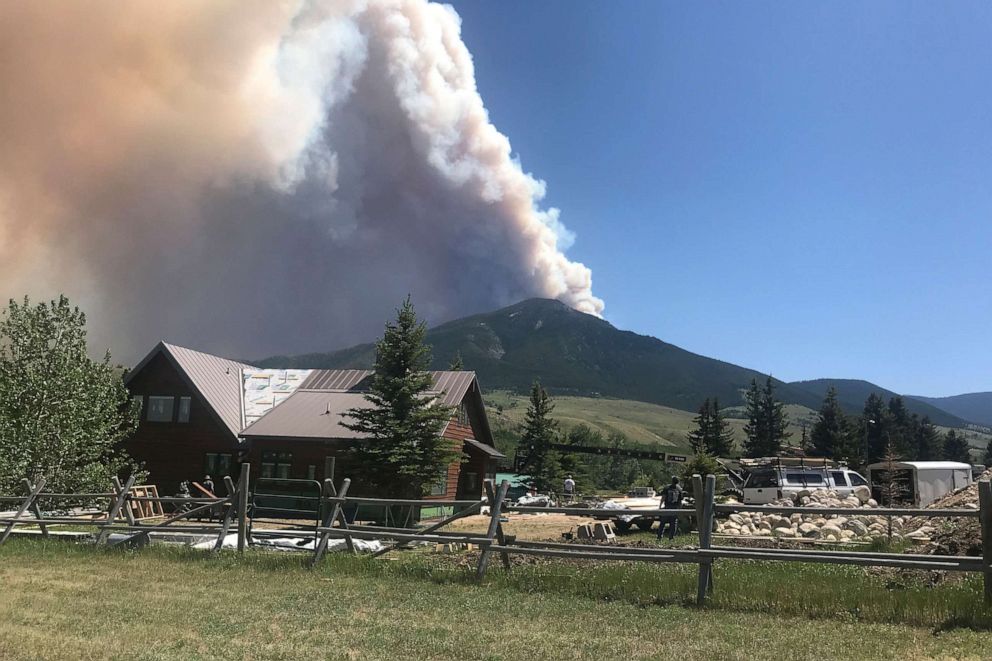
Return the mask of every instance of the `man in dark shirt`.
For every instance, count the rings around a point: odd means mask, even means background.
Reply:
[[[662,491],[661,500],[661,505],[662,509],[679,509],[683,496],[683,491],[679,485],[679,481],[677,477],[673,477],[671,484]],[[668,529],[668,538],[673,540],[677,532],[678,522],[676,513],[661,517],[658,534],[658,539],[662,539],[666,526]]]

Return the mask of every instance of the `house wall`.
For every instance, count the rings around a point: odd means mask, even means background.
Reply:
[[[231,454],[231,472],[236,475],[238,451],[236,440],[214,417],[209,407],[187,384],[169,360],[161,352],[127,383],[130,394],[143,396],[142,419],[134,436],[124,443],[125,450],[149,472],[148,483],[157,485],[160,495],[171,495],[177,493],[181,481],[202,481],[205,473],[206,453]],[[191,398],[190,419],[188,423],[168,422],[151,422],[146,420],[148,395],[167,395],[176,397],[173,419],[178,413],[178,397],[187,396]],[[213,476],[217,491],[224,493],[222,474]]]

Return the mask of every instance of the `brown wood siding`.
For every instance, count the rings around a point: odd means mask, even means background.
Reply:
[[[226,428],[220,425],[206,404],[188,385],[164,355],[158,354],[128,384],[131,394],[144,396],[142,419],[134,436],[123,444],[126,451],[149,472],[148,482],[157,485],[161,495],[172,495],[178,490],[180,482],[187,480],[200,481],[204,478],[205,453],[222,453],[232,455],[232,473],[237,474],[238,444]],[[186,396],[191,398],[189,423],[150,422],[144,419],[147,413],[147,397],[151,395],[175,396],[174,417],[178,414],[179,397]],[[222,476],[212,475],[217,489],[223,493]]]

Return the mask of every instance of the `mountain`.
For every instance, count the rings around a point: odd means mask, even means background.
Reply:
[[[868,381],[849,379],[824,379],[790,382],[790,386],[804,390],[822,401],[831,386],[837,389],[839,403],[846,412],[854,414],[862,411],[865,401],[872,392],[878,395],[887,403],[889,399],[900,395]],[[949,427],[964,427],[967,421],[955,414],[926,401],[904,395],[903,399],[907,410],[920,416],[928,416],[934,424]]]
[[[980,392],[944,397],[907,396],[917,401],[929,404],[949,413],[974,423],[985,426],[992,427],[992,392]]]
[[[616,398],[659,404],[686,411],[696,411],[705,398],[716,396],[724,407],[742,404],[741,391],[753,378],[763,382],[766,376],[756,371],[696,354],[655,338],[617,329],[606,321],[571,309],[557,300],[531,299],[496,311],[458,319],[430,329],[425,340],[433,346],[434,369],[446,369],[456,354],[461,354],[465,368],[476,371],[486,390],[507,390],[519,393],[527,392],[536,378],[554,394]],[[370,368],[374,361],[374,344],[364,344],[333,352],[291,356],[276,356],[253,363],[262,367],[285,368]],[[808,391],[777,380],[778,396],[784,401],[818,409],[822,398]]]

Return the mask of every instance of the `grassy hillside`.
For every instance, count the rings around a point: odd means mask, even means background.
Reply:
[[[685,411],[696,411],[705,398],[717,396],[725,407],[742,403],[741,390],[753,379],[764,380],[765,376],[750,369],[695,354],[657,339],[617,329],[605,321],[574,310],[555,300],[532,299],[494,312],[467,317],[430,329],[425,340],[433,347],[434,369],[445,369],[456,354],[461,354],[465,369],[477,371],[484,389],[526,393],[536,378],[556,394],[589,397],[606,397],[652,403]],[[255,362],[262,367],[341,368],[369,368],[374,362],[374,346],[368,343],[331,353],[296,356],[277,356]],[[810,407],[818,407],[821,400],[807,391],[776,381],[781,400]]]
[[[607,436],[618,431],[637,443],[651,444],[674,451],[687,449],[685,437],[691,426],[695,414],[669,407],[629,400],[567,396],[556,396],[554,417],[566,430],[583,423]],[[485,399],[490,420],[495,429],[518,432],[522,425],[527,407],[527,397],[506,391],[486,393]],[[815,418],[813,410],[797,405],[789,405],[787,409],[791,422],[789,430],[794,434],[790,441],[797,443],[801,436],[800,420]],[[735,439],[739,444],[743,439],[743,420],[731,418],[730,422],[735,432]],[[732,415],[741,411],[729,410]]]

